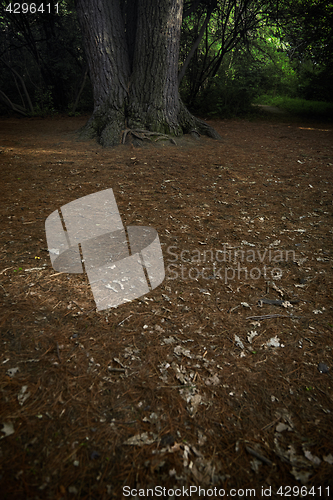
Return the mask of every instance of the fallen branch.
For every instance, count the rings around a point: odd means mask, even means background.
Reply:
[[[262,298],[258,300],[258,306],[262,308],[263,304],[274,305],[278,306],[287,307],[288,305],[295,304],[301,302],[298,300],[284,300],[274,299]]]

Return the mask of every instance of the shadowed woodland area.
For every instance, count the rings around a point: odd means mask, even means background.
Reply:
[[[259,100],[261,104],[269,104],[268,100],[286,98],[304,100],[294,105],[293,110],[311,117],[319,113],[319,119],[332,115],[332,66],[332,45],[333,7],[329,2],[304,0],[296,2],[286,0],[277,2],[240,0],[234,1],[197,0],[184,2],[179,52],[179,71],[180,93],[183,101],[191,111],[202,116],[231,117],[249,112],[252,103]],[[0,15],[1,28],[0,49],[0,112],[4,114],[13,111],[26,116],[44,116],[58,113],[79,114],[93,111],[93,95],[88,66],[74,0],[57,2],[53,0],[39,11],[26,4],[14,13],[13,2],[2,1]],[[124,10],[131,2],[125,1],[120,4]],[[136,41],[130,40],[131,53]],[[310,101],[316,102],[310,108],[305,104]],[[132,17],[127,13],[128,23]],[[137,0],[131,0],[134,6]]]

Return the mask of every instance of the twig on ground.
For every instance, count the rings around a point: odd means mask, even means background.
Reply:
[[[84,311],[73,299],[72,302],[73,303],[83,312]]]
[[[260,430],[263,431],[268,429],[277,423],[278,423],[281,418],[280,415],[279,417],[265,426]]]
[[[240,307],[240,304],[236,306],[229,310],[228,313],[230,314],[235,310]]]
[[[272,466],[275,464],[265,457],[248,446],[245,446],[246,450],[249,454],[253,456],[267,465]]]
[[[58,357],[60,364],[61,362],[61,360],[60,355],[58,342],[56,342],[56,347],[57,357]]]
[[[132,317],[132,314],[131,314],[125,318],[119,323],[118,322],[118,326],[122,325],[125,321],[131,317]]]
[[[246,319],[250,319],[261,320],[274,318],[281,317],[285,317],[290,318],[290,316],[289,315],[275,314],[267,314],[269,315],[255,316],[246,317]]]
[[[13,268],[13,266],[11,267],[5,268],[4,270],[0,272],[0,274],[2,274],[8,270]]]

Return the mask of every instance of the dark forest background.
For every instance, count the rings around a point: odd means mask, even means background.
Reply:
[[[306,116],[331,119],[333,106],[333,42],[333,3],[322,0],[253,1],[248,0],[193,0],[184,2],[184,8],[179,65],[180,95],[190,111],[206,117],[215,116],[223,118],[247,115],[254,111],[253,104],[273,104],[292,112]],[[93,108],[92,91],[76,13],[74,0],[58,1],[50,0],[47,4],[38,2],[20,3],[1,1],[0,24],[0,114],[16,113],[22,116],[45,116],[58,113],[72,115],[90,113]]]

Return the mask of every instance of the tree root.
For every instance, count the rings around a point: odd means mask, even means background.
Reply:
[[[150,130],[135,129],[131,129],[127,128],[123,133],[122,138],[122,144],[125,144],[126,140],[126,139],[129,134],[138,139],[143,140],[147,140],[151,142],[152,142],[152,138],[150,137],[157,137],[153,140],[156,142],[156,141],[165,139],[170,140],[172,144],[177,145],[176,141],[170,136],[169,135],[156,132],[148,131]]]

